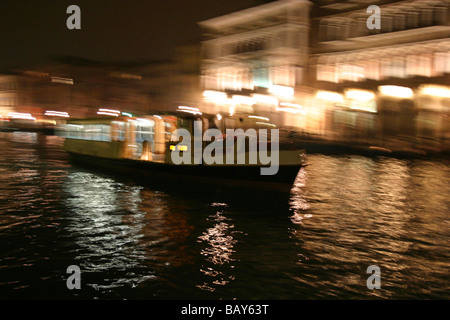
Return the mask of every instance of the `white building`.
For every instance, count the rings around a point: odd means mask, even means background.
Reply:
[[[349,135],[370,137],[379,135],[428,137],[442,139],[450,138],[450,11],[450,0],[407,0],[403,1],[383,0],[343,0],[339,1],[311,0],[279,0],[267,4],[200,22],[204,34],[202,72],[202,86],[205,91],[203,108],[210,112],[248,112],[270,116],[285,125],[296,127],[305,132],[340,138]],[[367,10],[370,5],[377,5],[380,10],[380,28],[370,29],[367,22],[373,12]]]
[[[295,88],[300,88],[304,83],[309,57],[308,46],[310,1],[304,0],[280,0],[274,2],[200,22],[206,39],[203,43],[202,86],[206,91],[204,95],[205,99],[203,107],[213,112],[247,112],[263,114],[275,111],[283,102],[292,104],[296,93]]]

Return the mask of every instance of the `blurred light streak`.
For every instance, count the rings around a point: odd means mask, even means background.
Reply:
[[[450,90],[448,87],[442,86],[427,85],[425,86],[420,87],[421,93],[421,94],[428,95],[436,97],[446,98],[450,98]]]
[[[269,93],[271,93],[275,95],[287,97],[293,97],[295,92],[294,89],[294,88],[286,86],[277,85],[273,85],[269,87]]]
[[[28,113],[24,113],[10,112],[9,114],[8,112],[8,117],[12,118],[10,119],[25,120],[31,120],[35,121],[36,119],[36,118],[32,116],[32,115]]]
[[[358,100],[366,101],[373,100],[375,97],[375,95],[371,92],[365,90],[361,90],[351,89],[345,92],[345,97],[348,98]]]
[[[386,85],[384,86],[379,86],[378,88],[382,95],[397,98],[412,98],[414,95],[413,91],[410,88],[406,87],[390,85]]]
[[[316,93],[316,98],[328,101],[335,102],[343,102],[343,96],[340,94],[335,92],[327,91],[320,91]]]
[[[251,106],[255,104],[256,104],[256,100],[254,98],[247,96],[238,95],[234,95],[232,98],[234,103],[238,104],[242,104]]]
[[[259,116],[249,115],[251,116],[247,116],[250,118],[262,120],[269,121],[270,119],[266,117]]]
[[[44,115],[49,116],[63,117],[67,118],[70,117],[68,113],[67,112],[51,111],[46,111]]]
[[[275,105],[275,106],[279,104],[279,102],[277,98],[268,95],[258,94],[253,94],[252,97],[256,102],[260,104]]]

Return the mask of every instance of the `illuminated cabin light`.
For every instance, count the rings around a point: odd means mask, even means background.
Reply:
[[[391,97],[400,98],[412,98],[414,95],[413,91],[410,88],[406,87],[390,85],[384,85],[386,86],[382,86],[378,87],[378,88],[382,95]]]
[[[266,117],[258,116],[251,115],[247,117],[250,118],[262,120],[269,121],[270,119]]]
[[[101,108],[100,107],[99,111],[102,112],[114,113],[119,115],[122,113],[120,112],[122,111],[109,109]]]
[[[46,111],[44,115],[46,116],[63,117],[67,118],[70,117],[68,113],[67,112],[51,111]]]
[[[198,108],[185,106],[180,106],[177,108],[184,110],[197,111],[198,113],[199,109]]]
[[[345,92],[345,97],[351,99],[365,101],[369,101],[374,99],[375,97],[374,93],[373,93],[369,91],[352,89]]]
[[[303,106],[298,104],[286,102],[282,102],[281,101],[280,106],[285,107],[300,109],[303,109]]]
[[[252,97],[257,103],[261,104],[274,105],[278,105],[279,102],[277,98],[268,95],[258,94],[253,94]]]
[[[220,121],[222,118],[223,117],[219,114],[217,114],[217,119]]]
[[[202,111],[201,113],[198,108],[185,106],[179,106],[178,109],[178,111],[182,112],[189,113],[196,115],[202,115]]]
[[[297,114],[302,112],[303,111],[296,108],[286,107],[279,107],[275,109],[277,110],[276,111],[286,112],[288,113]]]
[[[450,98],[450,90],[448,87],[442,86],[427,85],[425,86],[420,87],[421,91],[422,94],[436,97],[445,98]]]
[[[340,94],[335,92],[327,91],[320,91],[316,93],[316,98],[328,101],[335,102],[343,102],[343,96]]]
[[[203,92],[203,96],[204,98],[217,99],[225,99],[227,98],[227,94],[224,92],[217,91],[211,90],[206,90]]]
[[[273,85],[269,87],[269,93],[280,96],[290,97],[294,96],[295,90],[294,92],[294,88],[286,86],[277,85]]]
[[[34,117],[29,113],[24,113],[10,112],[9,114],[8,112],[8,117],[12,119],[23,120],[31,120],[35,121],[37,119]]]
[[[179,146],[176,148],[180,151],[184,151],[184,152],[188,150],[188,147],[185,145],[181,145],[183,146]]]
[[[232,98],[234,103],[239,104],[247,105],[251,106],[255,104],[256,104],[256,100],[254,98],[247,96],[238,95],[234,95]]]
[[[256,122],[256,124],[264,125],[274,127],[276,127],[276,125],[274,124],[262,122]]]
[[[60,83],[73,85],[74,83],[73,79],[69,78],[57,77],[52,77],[51,80],[53,83]]]
[[[117,113],[113,113],[101,111],[98,111],[97,114],[100,115],[105,115],[117,117],[120,115]]]

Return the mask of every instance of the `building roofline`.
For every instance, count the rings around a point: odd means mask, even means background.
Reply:
[[[255,15],[263,15],[268,14],[275,10],[296,5],[311,5],[312,3],[308,0],[278,0],[272,2],[254,7],[249,8],[206,20],[198,22],[201,27],[208,28],[221,28],[241,22],[247,21],[250,19],[254,18]]]

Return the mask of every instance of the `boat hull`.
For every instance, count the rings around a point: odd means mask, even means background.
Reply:
[[[123,174],[132,174],[141,181],[145,181],[154,185],[161,184],[169,184],[174,187],[189,188],[196,188],[201,187],[229,190],[237,188],[242,189],[261,190],[284,193],[289,193],[300,169],[305,164],[286,165],[280,166],[276,175],[261,175],[260,170],[261,166],[243,165],[178,165],[131,159],[118,159],[106,158],[69,152],[73,161],[99,169],[113,170],[113,172]]]

